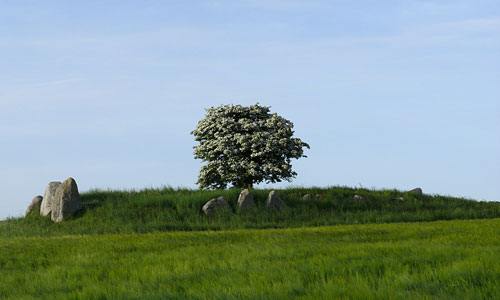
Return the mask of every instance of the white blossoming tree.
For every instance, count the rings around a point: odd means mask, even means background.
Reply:
[[[205,162],[200,171],[197,183],[201,188],[226,188],[229,182],[236,187],[246,187],[251,188],[253,184],[261,182],[273,183],[285,180],[289,181],[298,174],[291,169],[291,158],[307,157],[303,154],[303,148],[310,146],[298,138],[293,138],[293,123],[278,115],[270,113],[270,107],[262,106],[258,103],[248,107],[237,105],[224,105],[207,109],[205,118],[199,121],[196,129],[191,132],[199,144],[194,147],[195,158],[201,159]]]

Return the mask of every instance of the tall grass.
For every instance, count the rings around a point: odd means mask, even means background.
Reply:
[[[318,299],[500,299],[500,219],[485,220],[445,221],[425,223],[372,224],[326,227],[256,230],[185,232],[83,236],[0,238],[0,299]]]
[[[167,187],[159,189],[149,189],[141,191],[103,191],[95,190],[81,195],[84,209],[69,220],[56,224],[52,223],[49,217],[41,217],[35,212],[26,218],[14,218],[0,222],[0,236],[51,236],[75,234],[139,233],[181,230],[185,231],[257,228],[281,228],[346,224],[428,221],[460,219],[493,218],[500,217],[500,203],[485,202],[435,195],[414,195],[395,190],[373,190],[342,187],[322,188],[292,188],[277,190],[288,206],[279,211],[270,211],[266,209],[264,203],[269,190],[252,190],[257,206],[254,210],[246,211],[239,211],[237,201],[240,190],[235,189],[210,191],[202,190],[176,189]],[[215,217],[209,218],[201,214],[201,207],[209,200],[220,195],[224,196],[230,207]],[[301,200],[305,193],[322,195],[324,199]],[[363,195],[364,201],[352,201],[355,194]]]

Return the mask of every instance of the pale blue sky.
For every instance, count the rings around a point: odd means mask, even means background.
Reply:
[[[292,162],[299,176],[291,182],[273,186],[326,186],[339,185],[407,189],[419,186],[426,192],[495,201],[500,200],[500,2],[476,0],[458,1],[307,1],[266,0],[230,1],[52,1],[0,0],[0,218],[22,215],[34,195],[43,193],[48,182],[74,176],[82,192],[91,188],[136,189],[165,185],[194,187],[201,162],[192,157],[193,137],[189,134],[208,107],[223,104],[253,104],[257,101],[295,123],[296,136],[312,145],[307,158]]]

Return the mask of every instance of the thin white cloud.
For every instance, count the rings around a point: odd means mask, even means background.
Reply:
[[[222,35],[222,30],[197,27],[188,27],[177,26],[160,28],[147,31],[141,31],[113,34],[95,34],[87,36],[72,36],[62,35],[56,36],[52,35],[32,37],[0,38],[0,47],[10,48],[19,46],[23,47],[58,48],[93,47],[99,48],[108,45],[120,45],[139,46],[145,43],[153,42],[160,43],[171,43],[175,45],[183,45],[203,42],[215,37]]]
[[[24,80],[20,81],[19,80],[9,84],[7,79],[0,87],[0,92],[23,91],[40,88],[63,86],[68,84],[80,82],[86,80],[83,78],[78,78],[74,78],[58,79],[46,81],[28,81]],[[0,104],[10,102],[8,99],[2,97],[0,100]]]
[[[66,79],[62,79],[49,81],[37,83],[36,83],[31,86],[50,86],[59,85],[81,81],[84,79],[82,78],[68,78]]]
[[[345,52],[345,49],[351,50],[356,48],[356,53],[363,52],[373,53],[373,47],[378,47],[382,46],[386,49],[395,48],[407,48],[410,50],[414,47],[426,47],[442,45],[449,47],[454,45],[461,46],[465,45],[480,46],[484,44],[500,44],[500,17],[494,17],[492,18],[468,19],[451,22],[438,22],[402,30],[398,34],[374,36],[328,37],[310,38],[312,39],[281,42],[267,43],[267,48],[272,51],[283,53],[300,53],[329,54]]]
[[[439,29],[439,28],[443,30],[461,30],[471,32],[500,33],[500,17],[492,17],[488,18],[476,18],[450,22],[444,22],[433,26]]]

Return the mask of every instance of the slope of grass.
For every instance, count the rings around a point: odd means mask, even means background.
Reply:
[[[348,224],[427,221],[461,219],[493,218],[500,217],[500,203],[476,201],[442,196],[414,195],[394,190],[379,190],[355,189],[343,187],[322,188],[293,188],[278,190],[280,195],[287,202],[287,207],[278,212],[268,211],[264,204],[269,190],[252,190],[257,204],[257,209],[246,212],[240,212],[237,207],[237,200],[240,190],[207,191],[167,188],[128,192],[118,191],[92,191],[81,195],[84,209],[73,218],[58,224],[52,223],[49,217],[42,218],[35,212],[27,218],[10,219],[0,222],[0,236],[52,236],[72,234],[144,233],[149,232],[181,230],[185,231],[202,230],[217,230],[255,228],[281,228]],[[201,213],[201,207],[209,200],[222,194],[230,205],[229,209],[212,218],[208,218]],[[323,194],[323,199],[300,200],[303,194]],[[354,193],[363,196],[366,200],[359,202],[353,201]]]
[[[423,223],[346,225],[327,227],[257,230],[185,232],[166,232],[160,233],[80,236],[0,238],[0,299],[292,299],[412,299],[433,298],[456,299],[500,299],[500,219],[445,221]]]

